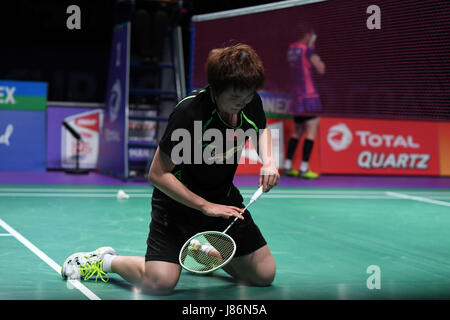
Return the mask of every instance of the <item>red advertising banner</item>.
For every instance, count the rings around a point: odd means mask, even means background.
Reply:
[[[441,122],[438,124],[439,130],[439,142],[440,162],[440,172],[441,176],[450,176],[450,122]]]
[[[433,122],[411,121],[377,120],[338,118],[321,118],[320,131],[321,146],[320,155],[322,173],[345,174],[428,175],[439,175],[439,167],[438,124]]]
[[[289,139],[294,131],[295,125],[293,119],[284,117],[275,118],[267,117],[267,124],[272,133],[274,156],[277,167],[281,168],[283,164]],[[262,164],[257,160],[256,151],[251,143],[247,143],[237,170],[236,174],[259,174]],[[309,168],[313,171],[320,174],[320,159],[319,155],[320,145],[319,135],[317,135],[309,162]],[[302,136],[292,160],[292,165],[294,169],[299,169],[302,158],[302,148],[304,140],[304,135]],[[275,135],[276,131],[277,129],[279,133]],[[253,160],[252,162],[248,160]]]
[[[64,121],[70,125],[75,131],[81,135],[82,139],[79,147],[77,145],[77,141],[67,130],[63,125],[59,123],[61,135],[60,154],[60,161],[62,168],[74,168],[76,164],[77,148],[79,148],[79,161],[80,168],[87,169],[93,169],[97,168],[99,148],[99,133],[102,127],[104,114],[102,109],[95,109],[90,111],[73,114],[64,118]]]

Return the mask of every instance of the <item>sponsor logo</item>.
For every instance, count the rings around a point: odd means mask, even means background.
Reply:
[[[328,143],[333,150],[334,151],[341,151],[347,149],[352,142],[353,136],[350,130],[345,123],[340,123],[331,127],[330,127],[328,132],[327,139]]]
[[[105,134],[105,140],[109,142],[119,142],[121,141],[120,134],[118,131],[111,130],[107,128],[106,128],[104,132]]]
[[[415,140],[413,135],[385,133],[376,132],[373,130],[352,130],[344,123],[339,123],[330,127],[327,134],[327,142],[333,151],[338,152],[350,149],[359,149],[357,159],[357,167],[365,169],[384,169],[388,168],[399,169],[406,169],[425,170],[429,168],[429,160],[432,158],[430,154],[420,152],[421,147],[420,143]]]
[[[382,169],[390,167],[396,169],[416,169],[423,170],[428,169],[428,162],[431,156],[428,154],[412,153],[376,152],[368,150],[364,150],[359,154],[357,163],[360,168],[371,169],[382,168]],[[365,130],[354,131],[359,138],[359,145],[365,148],[369,147],[373,149],[381,148],[388,149],[420,149],[420,144],[414,141],[413,136],[409,135],[380,134]]]
[[[96,168],[97,164],[99,148],[99,134],[103,120],[103,110],[96,109],[91,111],[75,114],[65,118],[64,120],[82,137],[81,141],[77,141],[73,136],[68,133],[65,127],[62,127],[61,140],[61,163],[64,168],[73,168],[77,159],[77,153],[79,156],[79,162],[80,168]]]
[[[75,119],[75,125],[81,128],[90,130],[98,132],[99,130],[99,123],[98,114],[95,114],[91,115]]]
[[[360,168],[373,169],[380,168],[385,169],[383,168],[391,167],[397,169],[418,169],[423,170],[428,169],[428,162],[432,156],[430,154],[402,153],[398,154],[392,153],[381,153],[373,152],[366,150],[359,154],[357,163]]]
[[[382,134],[372,133],[369,131],[356,131],[356,135],[360,137],[360,145],[364,147],[369,146],[375,148],[382,147],[384,146],[388,148],[395,148],[399,147],[416,149],[421,148],[419,144],[414,142],[412,136],[408,135],[405,137],[402,135]]]
[[[109,98],[108,105],[108,109],[110,121],[111,123],[115,121],[117,119],[121,104],[122,98],[122,93],[120,81],[118,78],[115,82],[111,89],[111,92]]]
[[[9,140],[13,132],[14,128],[12,124],[8,124],[3,135],[0,136],[0,144],[5,144],[6,146],[10,146],[10,142]]]
[[[291,103],[291,98],[289,94],[284,94],[268,92],[261,91],[259,94],[263,102],[264,111],[268,113],[272,113],[287,114],[289,111]]]
[[[16,87],[0,86],[0,104],[15,104],[14,93],[16,89]]]

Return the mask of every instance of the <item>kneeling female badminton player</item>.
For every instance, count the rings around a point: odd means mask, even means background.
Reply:
[[[92,252],[74,253],[63,263],[62,274],[64,278],[80,278],[86,280],[95,275],[105,281],[108,272],[116,273],[129,282],[153,294],[171,294],[179,279],[181,270],[178,258],[183,244],[196,233],[208,230],[223,231],[233,218],[240,218],[230,229],[228,233],[236,242],[236,252],[232,259],[224,268],[237,282],[257,286],[268,286],[273,282],[276,267],[271,251],[249,212],[241,212],[244,207],[243,198],[233,181],[245,140],[239,139],[237,132],[254,132],[257,140],[253,142],[263,163],[258,183],[266,193],[279,182],[279,174],[274,162],[270,145],[271,137],[268,129],[261,99],[256,90],[263,88],[265,77],[262,61],[253,48],[243,43],[231,46],[213,50],[209,53],[206,64],[207,87],[193,92],[180,101],[170,116],[166,130],[160,142],[148,174],[149,181],[154,185],[150,226],[145,257],[119,256],[112,247],[102,247]],[[184,144],[187,148],[180,148],[180,143],[185,143],[186,136],[190,136],[189,143]],[[209,131],[210,139],[204,139]],[[223,139],[217,139],[219,132]]]

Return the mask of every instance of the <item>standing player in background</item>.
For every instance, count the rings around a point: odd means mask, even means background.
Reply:
[[[291,90],[291,112],[294,116],[295,125],[295,129],[288,143],[287,154],[283,168],[283,173],[290,176],[301,177],[309,179],[316,179],[319,174],[312,172],[309,168],[309,161],[319,125],[319,117],[315,115],[301,115],[305,113],[311,114],[320,111],[322,108],[319,95],[313,81],[312,74],[313,67],[320,75],[325,74],[325,65],[315,50],[315,42],[317,37],[312,26],[307,23],[298,25],[296,33],[299,39],[290,45],[287,54],[287,59],[289,67]],[[302,160],[299,171],[292,167],[292,159],[298,144],[303,133],[306,133],[303,148]]]

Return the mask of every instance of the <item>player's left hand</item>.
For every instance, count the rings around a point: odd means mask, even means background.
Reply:
[[[259,186],[263,186],[263,192],[267,192],[275,186],[277,185],[280,178],[280,175],[277,168],[273,165],[269,165],[263,165],[260,172],[259,181]]]

